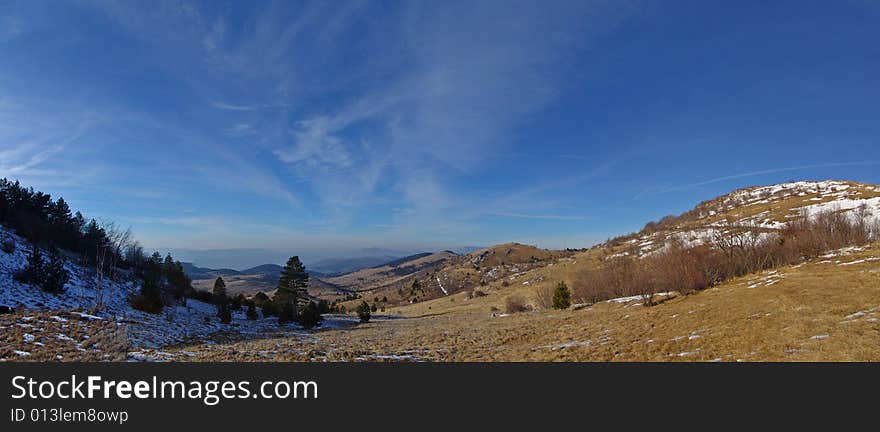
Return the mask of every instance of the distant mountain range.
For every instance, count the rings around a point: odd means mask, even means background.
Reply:
[[[278,278],[282,270],[282,266],[275,264],[265,264],[243,270],[225,269],[213,269],[195,266],[193,263],[182,263],[183,269],[191,279],[197,280],[200,279],[215,279],[216,277],[231,276],[256,275],[263,275],[270,277]]]
[[[310,272],[314,272],[325,276],[345,274],[351,272],[364,268],[374,267],[395,260],[400,256],[393,256],[384,255],[380,256],[369,256],[346,258],[331,258],[320,260],[306,267]]]

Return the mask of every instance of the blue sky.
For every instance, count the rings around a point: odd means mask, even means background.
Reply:
[[[222,2],[56,2],[0,2],[0,176],[13,177],[64,198],[87,214],[129,225],[145,246],[162,249],[259,249],[298,253],[308,258],[350,254],[367,247],[414,251],[518,241],[549,247],[582,247],[641,227],[646,221],[687,210],[698,202],[740,187],[799,179],[841,178],[880,183],[880,80],[880,5],[871,1],[839,2],[583,1],[538,2]]]

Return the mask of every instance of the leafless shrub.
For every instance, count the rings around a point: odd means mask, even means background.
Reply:
[[[506,299],[505,307],[507,313],[515,313],[526,312],[531,310],[531,308],[522,297],[518,296],[511,296]]]
[[[553,288],[550,286],[545,286],[540,288],[536,292],[536,302],[538,306],[542,309],[548,310],[553,307]]]
[[[2,249],[4,253],[10,254],[14,252],[16,247],[15,239],[11,238],[7,238],[2,241]]]
[[[669,241],[662,251],[641,259],[634,259],[628,256],[609,258],[597,269],[584,268],[575,273],[573,284],[573,299],[580,303],[592,303],[610,298],[637,295],[644,296],[646,306],[653,304],[656,293],[677,291],[684,294],[701,290],[732,278],[776,267],[797,263],[833,250],[869,242],[880,234],[880,223],[870,223],[867,209],[860,209],[853,214],[837,211],[822,212],[811,217],[803,214],[791,221],[781,230],[774,232],[755,226],[742,226],[716,232],[708,245],[688,246],[677,240]],[[538,304],[543,306],[542,293],[538,292]]]

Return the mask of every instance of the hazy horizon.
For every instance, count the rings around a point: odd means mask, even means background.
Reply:
[[[14,178],[67,201],[89,217],[106,218],[131,229],[147,249],[182,252],[182,261],[200,251],[240,251],[198,264],[214,267],[297,254],[309,262],[375,248],[411,253],[516,242],[547,248],[587,247],[740,187],[793,180],[834,178],[879,183],[880,154],[878,113],[880,61],[876,46],[880,5],[860,1],[828,4],[675,2],[260,2],[7,2],[0,5],[0,177]]]

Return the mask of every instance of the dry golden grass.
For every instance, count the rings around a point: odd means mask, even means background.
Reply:
[[[120,361],[126,359],[129,345],[124,328],[120,328],[115,321],[103,320],[91,321],[68,311],[27,311],[13,314],[0,315],[0,361]]]
[[[455,254],[448,252],[439,252],[433,254],[404,262],[394,266],[387,265],[359,270],[335,277],[326,278],[326,282],[339,286],[358,291],[378,290],[396,283],[405,279],[409,276],[423,270],[427,270],[440,265],[447,261],[456,258]]]
[[[176,352],[187,351],[178,358],[186,360],[296,361],[409,360],[456,361],[880,361],[880,244],[858,252],[736,279],[693,295],[675,298],[649,308],[634,302],[623,304],[604,302],[578,310],[530,312],[508,315],[490,311],[494,308],[503,310],[506,298],[525,291],[523,287],[490,288],[487,296],[468,300],[463,293],[393,310],[405,318],[378,321],[349,328],[316,332],[304,337],[280,337],[212,345],[200,345],[176,348]]]

